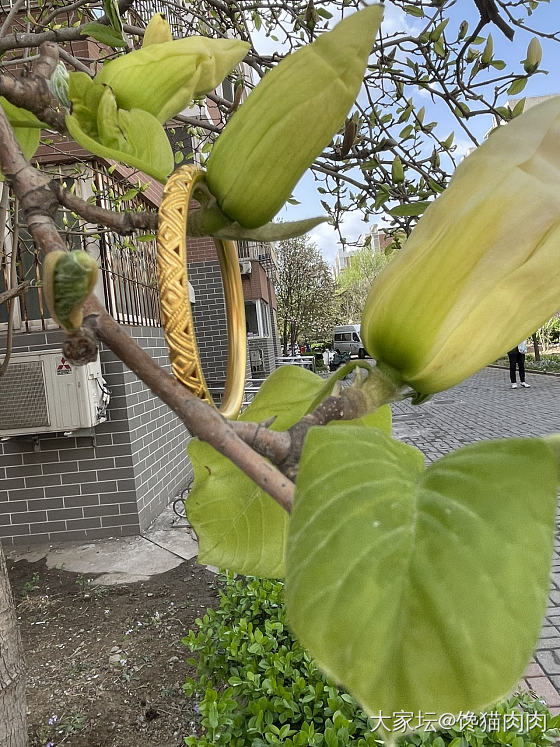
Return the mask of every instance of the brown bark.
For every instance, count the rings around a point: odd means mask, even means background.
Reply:
[[[27,735],[27,709],[25,691],[25,669],[22,643],[19,633],[13,600],[7,574],[7,570],[4,554],[0,542],[0,746],[5,747],[24,747],[28,744]]]
[[[534,357],[536,362],[540,361],[541,359],[539,347],[538,338],[536,332],[531,335],[534,349]]]

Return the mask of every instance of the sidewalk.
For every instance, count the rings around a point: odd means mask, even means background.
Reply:
[[[527,382],[531,385],[530,389],[511,389],[507,369],[487,368],[451,390],[440,393],[421,406],[415,407],[406,402],[393,404],[393,433],[395,437],[415,446],[425,454],[428,461],[432,461],[466,444],[492,438],[537,436],[560,432],[560,377],[527,373]],[[560,713],[560,517],[557,513],[556,545],[553,559],[549,604],[535,655],[525,674],[522,687],[531,690],[539,697],[544,698],[553,714]]]

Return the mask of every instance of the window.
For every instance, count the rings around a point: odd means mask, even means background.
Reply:
[[[270,337],[269,312],[269,304],[262,300],[256,301],[245,301],[246,328],[248,337]]]

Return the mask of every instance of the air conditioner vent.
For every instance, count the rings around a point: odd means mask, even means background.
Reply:
[[[109,395],[103,380],[99,359],[80,367],[70,364],[59,348],[25,353],[13,353],[6,371],[0,379],[0,439],[29,434],[73,432],[91,428],[105,421]]]
[[[11,362],[0,381],[0,430],[6,429],[27,428],[49,425],[49,421],[42,361],[41,360],[22,363]]]

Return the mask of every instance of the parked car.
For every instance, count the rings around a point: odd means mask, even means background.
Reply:
[[[360,325],[353,324],[336,326],[334,330],[333,340],[334,344],[334,350],[340,354],[347,353],[350,355],[356,355],[360,358],[365,358],[367,353],[363,342],[360,335]]]

